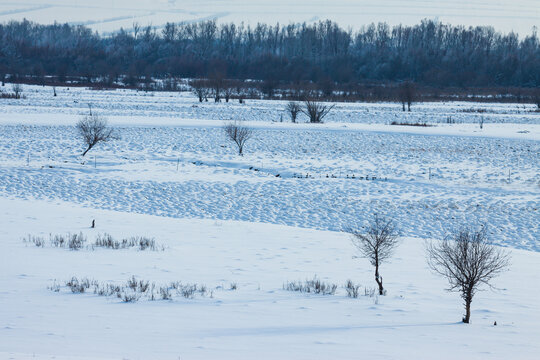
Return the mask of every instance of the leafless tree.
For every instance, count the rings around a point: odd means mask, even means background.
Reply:
[[[335,105],[325,105],[321,103],[310,100],[306,100],[304,103],[305,107],[301,111],[306,114],[309,118],[311,123],[322,123],[325,116],[333,109]]]
[[[224,76],[223,72],[216,70],[211,75],[209,81],[212,89],[212,93],[214,97],[215,102],[220,102],[224,86]]]
[[[230,84],[231,83],[225,82],[224,86],[223,87],[223,93],[225,101],[228,103],[235,91],[235,87]]]
[[[21,95],[22,91],[23,93],[23,88],[22,84],[19,84],[17,83],[12,85],[12,89],[16,99],[20,99]]]
[[[533,90],[533,94],[532,97],[534,102],[537,106],[537,110],[540,110],[540,87],[537,87],[537,88]]]
[[[235,121],[235,122],[227,124],[224,128],[225,133],[228,139],[234,142],[237,146],[239,155],[243,156],[243,150],[246,143],[253,135],[253,131],[251,128],[244,126],[241,122]]]
[[[109,127],[106,119],[94,113],[85,116],[77,122],[76,127],[79,134],[82,138],[87,149],[81,154],[83,156],[96,145],[101,142],[105,142],[116,139],[117,137],[112,128]]]
[[[200,102],[206,101],[209,94],[209,90],[208,85],[206,81],[200,79],[196,79],[189,82],[190,87],[191,86],[193,94],[197,96]]]
[[[302,111],[300,106],[297,102],[291,101],[286,106],[286,110],[289,114],[292,122],[295,123],[296,123],[296,121],[298,114]]]
[[[508,252],[491,245],[488,240],[485,229],[475,230],[464,228],[455,232],[439,243],[428,243],[427,248],[427,261],[430,268],[436,273],[445,277],[448,281],[450,286],[447,290],[460,292],[465,306],[465,315],[461,321],[469,324],[471,303],[474,296],[480,285],[484,284],[491,287],[490,281],[508,267],[510,256]]]
[[[414,101],[416,90],[413,83],[409,81],[405,81],[400,87],[398,93],[399,98],[402,103],[402,108],[404,112],[406,110],[405,105],[406,104],[407,104],[408,110],[410,113],[412,102]]]
[[[379,295],[384,295],[383,280],[379,272],[379,265],[391,257],[395,248],[398,244],[398,234],[393,220],[385,218],[375,214],[374,218],[368,227],[363,231],[354,230],[350,231],[353,235],[352,242],[362,256],[368,259],[375,268],[375,280],[378,286],[379,291]]]

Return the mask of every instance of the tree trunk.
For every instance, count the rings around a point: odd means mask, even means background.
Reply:
[[[89,150],[94,146],[90,145],[83,153],[82,156],[84,157]]]
[[[465,296],[465,307],[466,313],[462,321],[467,324],[471,321],[470,320],[471,311],[470,311],[472,299],[472,295],[471,291],[467,291],[466,295]]]
[[[406,111],[405,104],[404,100],[402,103],[402,110],[405,111]]]
[[[384,295],[384,290],[383,286],[382,277],[379,276],[378,265],[378,263],[375,267],[375,278],[377,285],[378,283],[379,295]]]

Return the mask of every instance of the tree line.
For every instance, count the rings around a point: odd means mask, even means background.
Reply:
[[[123,29],[109,36],[102,36],[81,25],[58,24],[42,25],[25,20],[0,24],[0,77],[3,81],[7,76],[43,79],[47,76],[55,76],[59,82],[65,82],[68,77],[78,77],[90,82],[137,84],[146,79],[179,77],[188,78],[203,78],[252,79],[264,81],[270,88],[279,83],[318,83],[322,91],[330,91],[334,86],[370,82],[393,82],[410,81],[420,85],[440,87],[483,87],[504,86],[536,88],[540,86],[540,44],[535,28],[529,36],[520,37],[515,33],[504,34],[486,26],[472,27],[456,26],[428,20],[413,26],[400,25],[392,27],[385,23],[367,25],[354,32],[328,20],[312,24],[266,25],[218,24],[214,21],[195,23],[167,23],[162,29],[134,24],[133,29]]]

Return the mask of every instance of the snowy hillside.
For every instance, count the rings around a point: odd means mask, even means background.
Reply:
[[[0,99],[0,359],[355,359],[364,357],[370,359],[536,359],[540,350],[539,266],[540,256],[540,114],[529,104],[446,103],[413,104],[412,113],[403,113],[399,104],[338,103],[323,124],[308,124],[303,114],[298,124],[289,123],[283,101],[201,103],[190,93],[148,93],[129,90],[98,91],[81,88],[56,88],[57,97],[49,87],[24,86],[23,99]],[[463,225],[487,225],[489,238],[512,252],[511,267],[494,281],[495,289],[478,292],[472,304],[472,325],[460,323],[463,307],[459,294],[446,292],[447,283],[427,268],[424,242],[443,239],[455,226]],[[394,218],[401,235],[395,256],[381,267],[388,295],[376,296],[372,268],[366,259],[358,258],[346,229],[365,226],[375,212]],[[83,158],[83,145],[74,125],[90,108],[112,124],[119,139],[95,147]],[[241,158],[224,135],[223,125],[233,120],[243,120],[254,131]],[[289,282],[310,280],[316,277],[325,283],[338,285],[334,294],[325,295],[284,290]],[[96,238],[105,239],[108,233],[115,240],[154,239],[156,247],[111,249],[96,245]],[[133,302],[125,302],[126,281],[133,279],[157,286]],[[82,233],[86,240],[78,250],[69,250],[54,237]],[[349,279],[360,286],[358,298],[348,297],[344,286]],[[426,123],[427,127],[390,125],[394,123]],[[72,282],[86,283],[83,294]]]
[[[417,24],[423,19],[436,19],[456,25],[476,26],[481,25],[494,26],[496,30],[506,32],[515,31],[522,35],[530,34],[533,26],[540,24],[540,10],[535,0],[503,1],[488,2],[479,0],[451,2],[439,0],[422,1],[418,0],[404,2],[392,0],[375,1],[341,0],[332,2],[300,0],[299,1],[269,0],[246,1],[240,0],[225,1],[161,0],[36,0],[28,1],[24,0],[15,2],[4,1],[0,3],[0,21],[28,19],[42,23],[67,22],[74,24],[83,24],[103,33],[116,31],[122,28],[131,29],[135,21],[143,26],[150,25],[160,28],[167,22],[195,22],[204,20],[215,19],[221,22],[233,22],[254,25],[258,22],[287,24],[293,22],[311,22],[328,19],[338,22],[342,26],[356,28],[374,22],[386,22],[392,25],[404,24],[408,25]]]
[[[364,295],[374,284],[372,271],[366,259],[352,259],[353,249],[347,234],[254,223],[205,220],[188,220],[88,209],[61,202],[57,204],[1,199],[0,205],[2,220],[0,299],[0,359],[254,359],[326,359],[330,358],[355,359],[362,357],[373,359],[509,359],[536,359],[540,348],[538,344],[540,313],[537,303],[540,293],[536,285],[540,280],[538,269],[540,254],[514,250],[511,270],[495,282],[499,290],[479,293],[473,304],[473,322],[470,326],[459,322],[462,309],[458,295],[444,292],[445,282],[429,272],[424,259],[423,240],[416,238],[404,238],[393,260],[382,268],[388,291],[386,296]],[[99,296],[93,293],[74,294],[63,285],[57,293],[46,288],[69,279],[73,276],[123,285],[131,276],[164,284],[173,281],[206,285],[214,295],[151,301],[142,299],[135,303],[123,303],[120,299]],[[48,238],[49,234],[76,233],[82,231],[90,238],[106,232],[116,237],[150,235],[166,247],[165,251],[112,250],[104,249],[73,251],[22,243],[27,233]],[[315,274],[323,281],[340,285],[335,295],[302,294],[281,289],[285,282],[311,279]],[[359,299],[348,298],[343,287],[348,278],[361,285]],[[88,230],[89,219],[96,219],[97,229]],[[231,283],[238,285],[236,290],[231,290]]]

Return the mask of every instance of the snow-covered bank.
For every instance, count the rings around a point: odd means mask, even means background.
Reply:
[[[393,260],[381,268],[389,295],[377,298],[362,296],[358,299],[347,298],[342,287],[334,296],[305,295],[281,290],[284,281],[310,278],[316,274],[323,280],[341,285],[349,278],[369,288],[374,285],[372,270],[367,260],[353,259],[353,249],[347,234],[266,224],[205,220],[186,220],[99,210],[61,203],[1,199],[0,204],[2,223],[0,230],[0,303],[0,357],[18,359],[32,358],[49,359],[52,353],[59,359],[121,359],[243,359],[262,358],[321,359],[336,358],[405,359],[506,358],[535,359],[540,349],[538,342],[540,314],[537,304],[540,254],[513,249],[511,269],[494,282],[500,290],[480,292],[473,302],[472,325],[458,323],[463,309],[458,295],[444,292],[445,282],[429,272],[425,263],[422,239],[404,238]],[[99,297],[93,294],[71,294],[63,288],[58,294],[46,288],[55,280],[68,280],[72,275],[90,277],[103,281],[123,282],[133,275],[143,279],[159,282],[178,280],[201,283],[213,288],[237,282],[238,290],[215,290],[214,297],[126,304],[117,299]],[[137,235],[151,236],[168,247],[164,252],[146,252],[127,250],[91,250],[72,251],[50,247],[38,248],[22,242],[24,236],[80,232],[90,236],[106,232],[118,237]],[[96,219],[97,229],[89,229],[91,219]]]
[[[129,118],[133,117],[146,118],[145,123],[161,123],[157,118],[205,120],[239,120],[259,122],[278,122],[282,119],[287,123],[288,117],[285,108],[288,101],[247,99],[242,105],[236,101],[215,103],[212,101],[200,103],[191,92],[146,92],[123,89],[119,90],[93,90],[75,87],[67,88],[56,88],[57,97],[53,96],[53,87],[24,86],[23,99],[1,99],[0,104],[0,114],[6,119],[15,114],[29,114],[28,120],[37,114],[46,114],[59,115],[64,114],[76,116],[88,112],[89,103],[94,110],[104,116]],[[540,124],[540,113],[536,111],[536,104],[504,103],[446,102],[424,103],[413,103],[412,112],[402,112],[400,103],[339,103],[325,119],[327,123],[389,124],[394,121],[400,123],[457,124],[478,124],[482,118],[486,129],[492,124]],[[308,119],[301,114],[298,121],[304,122]],[[10,84],[6,84],[5,91],[10,91]]]
[[[321,124],[278,122],[244,121],[245,125],[258,130],[305,131],[329,131],[364,132],[399,134],[449,136],[458,136],[534,140],[540,140],[540,124],[493,123],[484,125],[484,129],[480,129],[478,124],[469,123],[457,124],[433,124],[427,127],[419,126],[394,125],[377,123],[373,124],[367,123],[339,123],[334,122]],[[194,128],[220,128],[232,120],[214,120],[139,116],[111,116],[107,118],[111,126],[120,127],[171,127]],[[0,125],[49,126],[73,126],[79,117],[73,114],[44,113],[34,114],[15,113],[5,115],[0,121]]]

